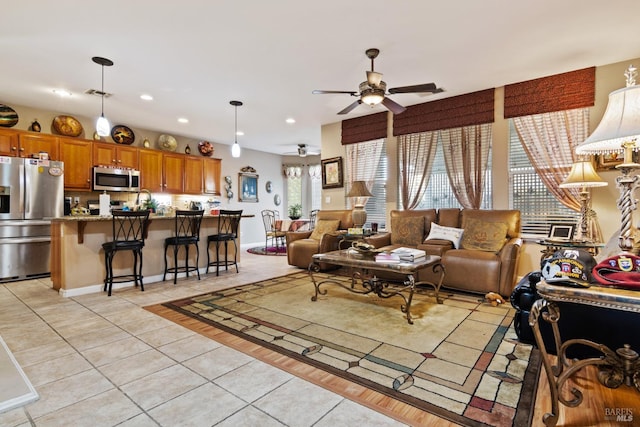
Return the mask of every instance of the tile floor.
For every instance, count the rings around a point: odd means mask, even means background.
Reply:
[[[379,413],[152,314],[141,307],[200,293],[286,274],[292,270],[284,256],[258,256],[243,251],[239,275],[234,272],[204,276],[202,280],[181,278],[175,287],[171,281],[145,284],[144,293],[135,288],[115,290],[111,298],[102,293],[69,298],[60,297],[47,279],[0,284],[0,334],[40,395],[40,399],[34,403],[0,414],[0,426],[65,426],[83,427],[123,426],[398,426],[402,424]]]

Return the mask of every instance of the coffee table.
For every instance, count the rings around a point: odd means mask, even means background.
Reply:
[[[425,285],[433,287],[436,300],[438,304],[443,304],[438,294],[446,271],[440,261],[440,257],[431,255],[414,262],[402,262],[398,263],[376,262],[373,256],[364,255],[352,249],[347,249],[313,255],[308,271],[315,288],[315,294],[311,297],[311,301],[317,301],[318,295],[327,295],[327,289],[320,290],[320,286],[328,283],[337,285],[353,293],[364,294],[374,293],[381,298],[389,298],[397,295],[404,300],[404,304],[400,306],[401,312],[406,313],[408,324],[414,324],[410,312],[413,295],[417,286]],[[314,274],[320,272],[320,263],[326,263],[351,268],[351,286],[345,286],[341,282],[330,277],[320,281]],[[429,267],[438,275],[437,283],[425,281],[416,281],[418,272]],[[406,276],[406,280],[402,283],[390,282],[375,275],[379,272],[390,272],[399,273]]]

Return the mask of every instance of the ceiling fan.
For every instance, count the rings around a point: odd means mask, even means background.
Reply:
[[[304,144],[300,143],[302,144],[297,144],[297,151],[295,152],[288,152],[283,154],[286,155],[297,155],[300,157],[305,157],[308,155],[317,155],[321,154],[319,152],[310,150],[308,144]]]
[[[312,94],[348,94],[355,97],[360,98],[336,114],[347,114],[359,105],[363,103],[372,106],[382,103],[386,108],[396,114],[404,112],[406,108],[387,97],[387,95],[402,93],[438,93],[443,92],[443,89],[439,88],[433,83],[422,84],[392,88],[387,91],[386,82],[382,81],[382,74],[374,71],[374,60],[379,54],[379,49],[373,48],[365,50],[366,55],[371,61],[371,71],[367,71],[367,80],[359,84],[359,91],[342,91],[320,90],[314,90]]]

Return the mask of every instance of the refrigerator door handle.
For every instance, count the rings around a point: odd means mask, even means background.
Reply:
[[[42,237],[38,237],[20,238],[0,238],[0,245],[5,244],[15,244],[44,243],[51,242],[51,237],[46,236]]]
[[[24,215],[25,209],[25,187],[24,183],[25,182],[21,182],[19,186],[19,211],[21,215]],[[19,164],[19,172],[20,180],[22,181],[24,176],[25,176],[25,170],[24,163]]]

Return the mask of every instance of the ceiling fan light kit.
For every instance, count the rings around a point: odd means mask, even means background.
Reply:
[[[241,154],[241,149],[237,141],[237,133],[238,135],[237,126],[237,107],[241,106],[244,104],[240,101],[231,100],[230,103],[234,107],[235,111],[235,124],[234,143],[232,146],[231,153],[232,151],[232,157],[237,158],[239,158]]]
[[[359,105],[363,103],[372,107],[381,103],[394,114],[400,114],[407,109],[386,96],[398,93],[439,93],[444,91],[433,83],[431,83],[391,88],[387,91],[387,84],[382,79],[382,73],[374,71],[374,60],[379,54],[379,49],[373,48],[366,50],[365,54],[371,61],[371,70],[366,72],[367,77],[367,81],[360,83],[358,92],[350,91],[314,90],[312,94],[347,94],[360,98],[342,110],[338,112],[339,115],[346,114],[353,110]]]
[[[97,57],[92,57],[92,61],[97,64],[101,65],[102,73],[102,83],[100,95],[101,95],[101,113],[100,117],[96,120],[96,131],[98,135],[103,137],[110,135],[111,129],[109,122],[104,115],[104,98],[105,94],[104,89],[104,66],[111,66],[115,63],[107,58]]]

